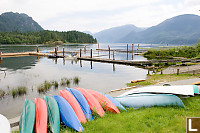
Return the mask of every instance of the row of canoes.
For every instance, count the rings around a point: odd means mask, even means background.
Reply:
[[[195,94],[199,94],[200,90],[200,87],[196,85],[180,85],[178,86],[152,86],[144,87],[136,89],[131,90],[117,97],[115,97],[123,106],[128,107],[132,107],[136,109],[142,107],[162,106],[177,106],[185,108],[184,107],[184,105],[180,98],[175,95],[182,96],[194,96]]]
[[[67,90],[60,90],[60,96],[57,95],[52,97],[45,95],[43,99],[39,98],[35,98],[34,102],[30,100],[25,100],[24,107],[20,118],[19,129],[20,133],[31,133],[35,130],[36,133],[47,133],[47,124],[49,120],[52,133],[56,133],[60,132],[60,122],[73,129],[79,132],[83,131],[83,127],[82,127],[81,123],[85,123],[93,119],[92,112],[97,114],[101,117],[104,116],[104,110],[114,113],[120,113],[118,108],[126,110],[120,103],[109,95],[98,92],[91,90],[80,88],[67,88]]]

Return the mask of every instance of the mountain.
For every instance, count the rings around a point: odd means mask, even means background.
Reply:
[[[101,31],[94,34],[93,35],[98,41],[99,42],[108,42],[106,43],[116,42],[122,38],[123,38],[129,34],[131,32],[138,32],[144,30],[143,28],[139,28],[133,25],[129,24],[128,25],[118,26],[120,27],[115,27]]]
[[[183,14],[185,15],[181,15],[168,19],[161,23],[157,25],[140,32],[130,32],[130,33],[119,40],[118,41],[118,42],[122,42],[141,43],[149,43],[162,44],[166,43],[173,44],[173,43],[180,44],[193,44],[197,43],[200,38],[200,16],[191,14]]]
[[[7,12],[0,15],[0,32],[10,32],[14,31],[23,32],[31,32],[40,31],[44,29],[36,22],[30,17],[27,15],[22,13],[22,14],[10,12]]]

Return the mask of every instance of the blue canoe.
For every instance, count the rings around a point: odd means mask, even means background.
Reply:
[[[53,96],[53,97],[56,101],[58,104],[59,109],[60,113],[60,116],[61,120],[63,123],[64,124],[69,127],[79,132],[83,131],[83,128],[76,115],[74,111],[70,105],[63,97],[59,96]]]
[[[89,106],[87,101],[80,91],[77,90],[72,88],[66,88],[76,99],[81,107],[82,110],[88,121],[89,121],[93,119],[92,113]]]
[[[174,105],[179,106],[184,108],[184,105],[180,98],[178,98],[178,97],[174,95],[164,94],[134,94],[132,95],[123,96],[119,97],[116,97],[116,101],[117,100],[123,105],[126,107],[132,107],[136,109],[141,107],[145,107],[160,106],[170,106]]]
[[[115,99],[109,95],[107,94],[105,94],[101,92],[98,92],[104,95],[116,106],[120,109],[127,111],[126,110],[116,99]]]

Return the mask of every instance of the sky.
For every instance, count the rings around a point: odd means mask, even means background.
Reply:
[[[200,0],[0,0],[0,14],[11,11],[13,12],[24,13],[30,16],[37,22],[46,30],[68,31],[71,30],[85,31],[89,31],[93,33],[109,28],[128,24],[132,24],[138,27],[149,27],[154,26],[160,23],[169,18],[180,15],[185,14],[195,14],[200,16]]]

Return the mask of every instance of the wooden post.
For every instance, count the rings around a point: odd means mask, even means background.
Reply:
[[[150,74],[150,70],[148,68],[148,76]]]
[[[179,69],[177,69],[177,75],[179,75]]]
[[[138,45],[138,50],[139,48],[139,43]]]
[[[99,42],[98,44],[98,50],[99,48]]]
[[[91,50],[91,59],[92,57],[92,48]]]
[[[114,56],[115,52],[113,49],[113,60],[115,60],[115,54]]]
[[[57,48],[55,48],[55,54],[57,57]]]
[[[39,53],[39,47],[37,45],[37,53]]]
[[[134,48],[134,44],[132,44],[132,61],[133,59],[133,54],[134,50],[133,52]]]
[[[128,43],[127,45],[127,61],[128,59]]]
[[[86,52],[86,44],[84,47],[84,52]]]
[[[163,74],[163,70],[161,70],[161,76]]]
[[[63,48],[63,57],[65,55],[64,46]]]
[[[109,52],[109,60],[110,58],[110,47],[108,48]]]
[[[110,48],[109,44],[108,46],[108,50]]]
[[[81,50],[80,48],[80,58],[81,56],[82,48]]]

